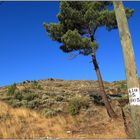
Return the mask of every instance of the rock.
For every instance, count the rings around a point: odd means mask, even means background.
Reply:
[[[25,80],[27,81],[23,81],[23,85],[24,84],[32,82],[29,80]]]
[[[73,132],[69,130],[70,131],[66,131],[67,134],[71,134]]]
[[[52,78],[49,78],[46,80],[51,81],[56,81],[56,80]]]

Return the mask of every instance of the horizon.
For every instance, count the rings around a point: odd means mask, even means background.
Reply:
[[[83,56],[79,56],[72,60],[70,60],[70,54],[63,53],[59,48],[60,44],[50,39],[43,27],[43,23],[58,22],[56,16],[59,11],[59,1],[47,1],[45,2],[5,2],[0,5],[0,20],[1,18],[0,27],[1,27],[0,34],[0,57],[1,63],[0,76],[1,78],[0,83],[0,87],[10,85],[14,83],[20,83],[27,80],[38,80],[52,78],[56,79],[71,80],[97,80],[95,71],[92,65],[90,56],[85,57]],[[95,38],[99,44],[99,48],[97,51],[97,59],[101,72],[103,80],[104,81],[110,82],[122,80],[126,80],[123,57],[118,30],[113,30],[109,32],[104,28],[100,28],[97,32]],[[139,19],[140,7],[139,9],[140,2],[132,2],[124,2],[125,7],[132,8],[135,10],[134,15],[128,20],[130,33],[131,35],[134,50],[137,69],[138,73],[138,77],[140,77],[140,57],[139,53],[140,51],[139,46],[140,42],[139,38],[140,34],[139,28],[140,18]]]
[[[98,82],[98,80],[96,79],[90,79],[92,80],[88,79],[90,80],[83,79],[85,80],[82,80],[78,79],[80,80],[75,79],[71,80],[72,79],[67,79],[67,80],[59,78],[54,78],[50,77],[50,78],[39,79],[33,80],[28,80],[28,79],[23,81],[15,82],[14,82],[9,85],[0,86],[0,88],[1,88],[13,85],[14,84],[19,85],[17,84],[22,84],[23,82],[30,81],[30,82],[35,81],[46,81],[48,80],[52,81],[49,79],[53,79],[57,81],[57,80],[68,81],[93,81]],[[103,82],[113,83],[114,82],[125,81],[125,78],[124,80],[122,79],[123,80],[111,81],[107,81],[103,80]]]

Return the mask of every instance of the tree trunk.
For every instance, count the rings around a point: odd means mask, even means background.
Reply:
[[[127,85],[129,96],[129,100],[131,112],[132,120],[132,125],[134,132],[134,138],[140,139],[140,89],[137,72],[136,67],[134,54],[133,47],[129,30],[126,16],[125,11],[123,5],[121,1],[115,1],[113,2],[116,16],[118,26],[120,37],[123,52],[125,67],[125,69],[127,81]]]
[[[107,112],[109,116],[109,117],[114,118],[118,117],[117,116],[113,109],[112,108],[109,102],[105,91],[103,82],[100,71],[96,58],[95,51],[93,47],[92,50],[92,60],[96,73],[98,80],[100,90],[100,94],[102,98],[106,108]],[[90,38],[91,36],[91,41],[94,42],[94,36],[92,33],[91,35]]]
[[[118,117],[117,116],[113,110],[109,102],[106,94],[105,91],[104,87],[103,82],[100,71],[96,58],[96,56],[94,52],[94,51],[93,49],[92,56],[92,61],[95,69],[99,84],[100,90],[100,94],[102,98],[106,108],[107,112],[109,116],[109,117],[114,118]]]

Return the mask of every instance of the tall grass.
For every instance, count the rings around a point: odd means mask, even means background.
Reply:
[[[118,121],[110,122],[105,119],[101,119],[100,121],[95,118],[87,118],[79,115],[74,117],[70,115],[65,116],[61,115],[56,116],[51,118],[46,118],[35,112],[31,110],[22,108],[13,108],[6,104],[0,101],[0,138],[46,138],[50,137],[55,138],[127,138],[126,134],[125,134],[123,126],[121,121]],[[103,110],[104,115],[105,117],[105,114],[106,110]],[[101,131],[98,133],[99,129]]]

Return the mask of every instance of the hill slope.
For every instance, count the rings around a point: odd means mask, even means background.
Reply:
[[[130,118],[128,104],[127,106],[128,99],[126,95],[126,86],[125,81],[114,82],[112,83],[104,82],[109,98],[113,108],[119,117],[115,120],[111,120],[108,116],[105,108],[98,95],[99,91],[98,85],[97,81],[68,81],[52,79],[47,80],[33,81],[27,81],[14,85],[0,88],[0,123],[1,127],[0,132],[0,138],[40,138],[44,137],[63,138],[120,138],[127,138],[131,132],[130,127]]]

